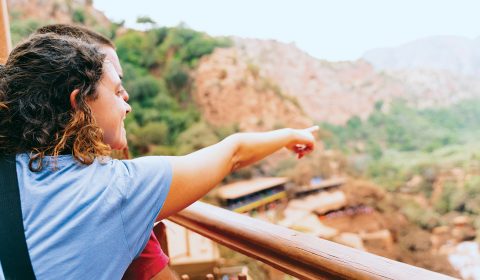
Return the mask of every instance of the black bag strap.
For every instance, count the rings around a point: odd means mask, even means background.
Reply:
[[[0,260],[4,275],[7,280],[13,279],[24,280],[36,279],[35,277],[29,255],[25,237],[20,198],[16,168],[16,160],[14,156],[4,158],[0,158]]]

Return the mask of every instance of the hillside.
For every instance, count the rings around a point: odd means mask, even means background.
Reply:
[[[236,48],[217,49],[213,55],[202,60],[195,72],[195,86],[194,97],[202,112],[205,119],[216,126],[228,125],[234,123],[238,124],[239,129],[243,131],[252,130],[262,130],[288,126],[297,127],[305,127],[311,125],[312,121],[306,116],[296,99],[292,99],[285,95],[276,83],[268,77],[265,77],[258,66],[252,63],[240,52]]]
[[[471,77],[453,74],[447,71],[421,69],[405,71],[376,71],[372,65],[363,60],[348,62],[332,62],[315,59],[293,45],[289,45],[273,41],[235,38],[233,48],[226,50],[216,50],[211,56],[203,58],[196,72],[196,95],[199,99],[199,106],[209,104],[205,111],[211,121],[228,120],[227,111],[223,110],[224,105],[218,100],[227,95],[230,97],[241,96],[254,85],[237,87],[220,87],[213,91],[210,85],[235,83],[234,79],[242,81],[247,80],[248,72],[230,73],[226,76],[210,74],[224,72],[227,64],[231,69],[235,69],[234,65],[248,69],[266,84],[285,97],[286,102],[295,104],[311,119],[316,122],[326,122],[334,124],[343,124],[354,115],[365,119],[374,109],[375,103],[382,101],[386,103],[398,98],[404,99],[411,105],[421,108],[436,106],[448,106],[465,99],[480,97],[480,81]],[[210,80],[208,85],[201,81],[206,77]],[[248,102],[254,103],[250,96]],[[215,118],[210,112],[216,112]]]

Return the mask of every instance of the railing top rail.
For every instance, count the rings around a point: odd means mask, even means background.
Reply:
[[[404,279],[408,280],[415,279],[453,279],[451,277],[358,250],[272,224],[201,202],[197,202],[169,219],[174,222],[235,250],[272,266],[291,275],[304,279]]]

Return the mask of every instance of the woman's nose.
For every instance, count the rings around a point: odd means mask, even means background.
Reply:
[[[130,105],[128,104],[129,96],[128,92],[125,89],[123,92],[123,97],[122,95],[124,102],[125,100],[126,108],[126,113],[128,114],[132,109]]]
[[[126,103],[129,99],[129,95],[127,91],[125,90],[123,90],[123,98]]]

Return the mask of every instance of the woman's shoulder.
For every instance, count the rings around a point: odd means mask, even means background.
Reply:
[[[166,156],[145,156],[126,160],[113,160],[112,164],[118,167],[123,168],[128,175],[131,176],[138,174],[162,173],[162,171],[167,173],[171,173],[171,167],[168,160]]]
[[[41,170],[32,173],[47,175],[50,174],[54,175],[81,174],[87,175],[93,173],[95,174],[100,173],[104,175],[109,174],[109,176],[133,177],[141,175],[149,176],[153,173],[171,173],[171,167],[166,157],[162,156],[146,156],[128,160],[118,159],[114,159],[110,157],[98,157],[89,165],[83,164],[71,155],[60,155],[58,156],[46,156],[43,160]],[[29,153],[16,154],[16,159],[17,169],[21,169],[28,173],[30,163],[32,157]]]

